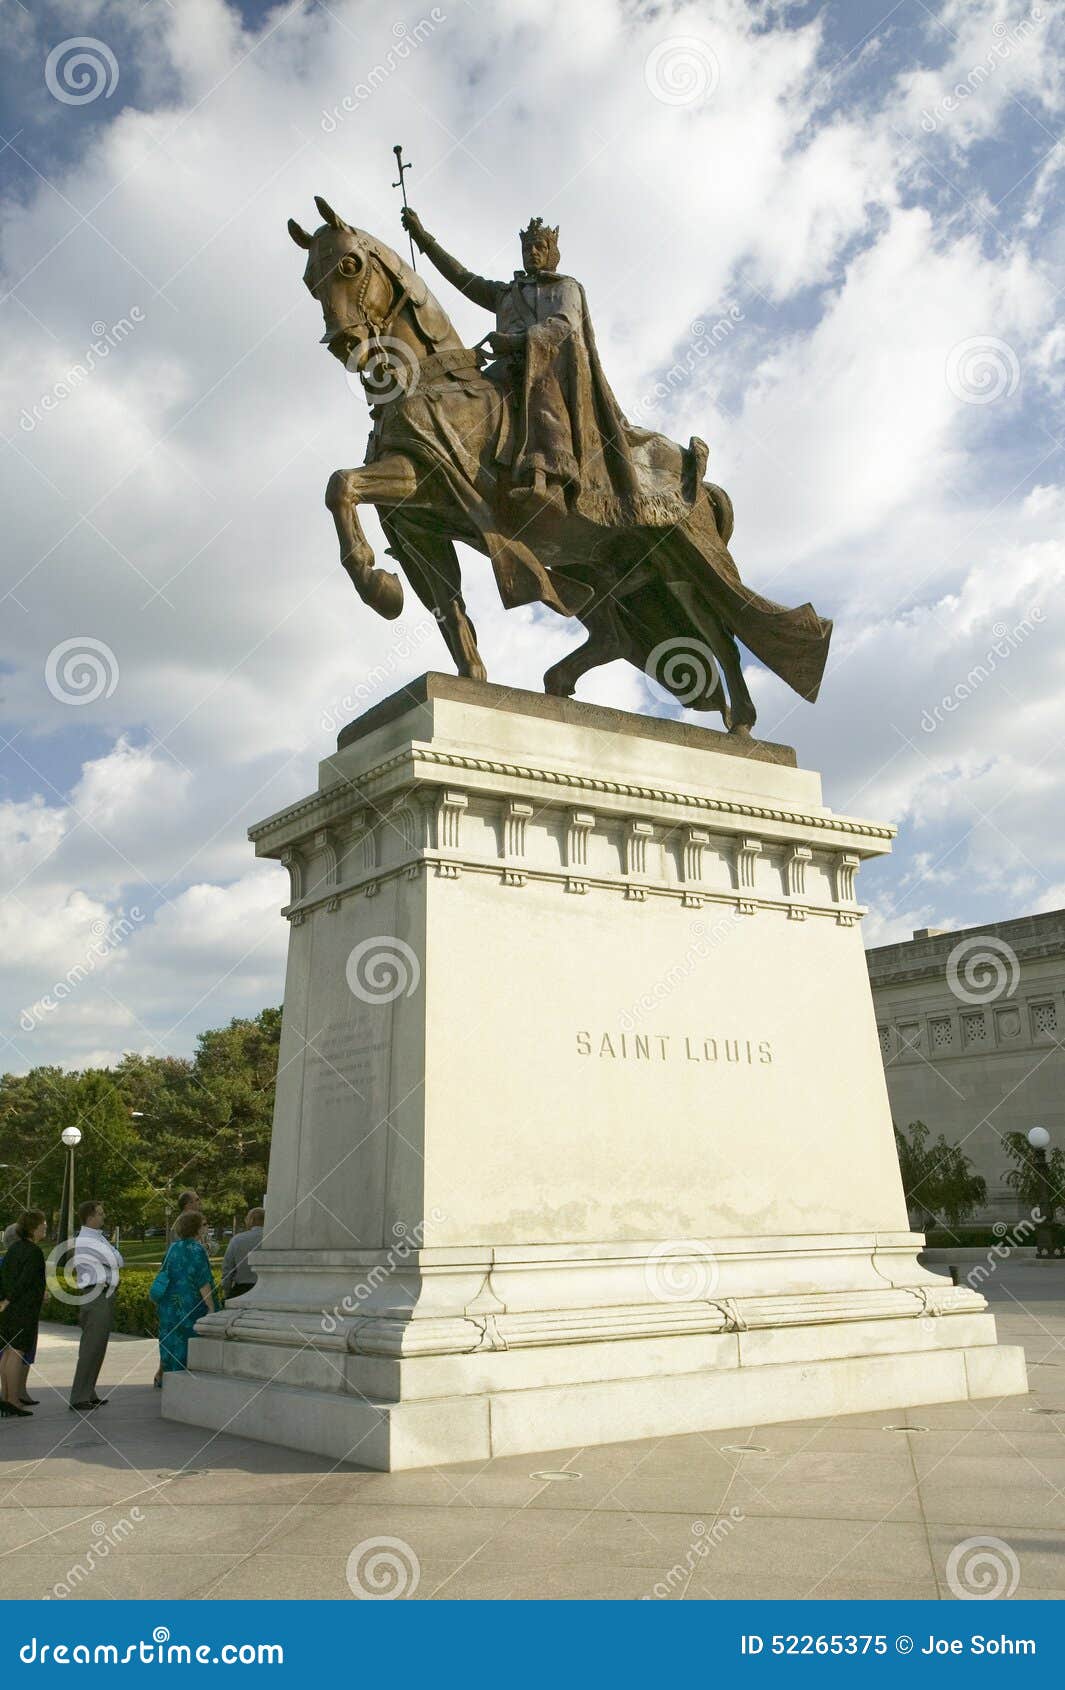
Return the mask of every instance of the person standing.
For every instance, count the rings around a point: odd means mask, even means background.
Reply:
[[[73,1264],[75,1284],[81,1298],[78,1317],[81,1330],[78,1357],[69,1405],[73,1411],[88,1412],[107,1402],[96,1394],[96,1387],[113,1325],[115,1301],[123,1259],[103,1233],[104,1207],[93,1198],[82,1203],[78,1211],[80,1226],[75,1242]]]
[[[176,1236],[168,1250],[160,1271],[161,1294],[156,1295],[156,1283],[152,1288],[159,1312],[160,1374],[187,1369],[188,1343],[196,1323],[203,1315],[215,1309],[215,1295],[209,1259],[200,1237],[204,1224],[204,1215],[190,1208],[179,1216],[174,1228]]]
[[[179,1237],[178,1225],[184,1215],[191,1212],[202,1213],[202,1200],[196,1191],[190,1188],[183,1191],[179,1194],[177,1202],[177,1215],[174,1222],[167,1229],[167,1248]],[[162,1388],[164,1367],[161,1359],[152,1383],[157,1390]]]
[[[18,1236],[17,1223],[12,1223],[4,1230],[0,1244],[0,1265],[7,1252]],[[19,1396],[19,1405],[25,1407],[37,1407],[40,1401],[31,1397],[26,1389],[24,1380],[23,1388]],[[36,1345],[22,1354],[22,1358],[25,1365],[25,1375],[28,1379],[28,1373],[36,1358]]]
[[[174,1222],[168,1229],[167,1241],[168,1245],[178,1237],[177,1224],[183,1214],[191,1211],[196,1212],[202,1212],[202,1199],[192,1188],[181,1192],[178,1197],[177,1204],[177,1215]]]
[[[245,1219],[246,1230],[233,1236],[225,1252],[221,1280],[221,1289],[227,1299],[243,1295],[251,1290],[257,1282],[257,1276],[248,1263],[249,1254],[259,1247],[262,1241],[265,1216],[263,1207],[254,1207],[247,1212]]]
[[[31,1409],[22,1405],[28,1368],[25,1356],[35,1354],[40,1316],[46,1289],[45,1259],[39,1245],[46,1233],[46,1218],[40,1210],[26,1210],[16,1224],[16,1237],[0,1266],[0,1341],[4,1345],[0,1364],[0,1417],[31,1417]]]

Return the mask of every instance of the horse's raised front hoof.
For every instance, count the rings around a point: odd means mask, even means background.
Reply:
[[[379,569],[373,569],[361,583],[356,582],[357,589],[364,602],[385,619],[392,620],[401,614],[404,602],[403,584],[395,574]]]

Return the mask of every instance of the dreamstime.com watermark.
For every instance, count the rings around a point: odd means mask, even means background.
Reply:
[[[133,906],[128,914],[124,912],[110,922],[100,919],[92,923],[93,938],[83,955],[51,989],[20,1014],[19,1025],[24,1032],[29,1033],[60,1008],[98,968],[105,960],[115,952],[146,918],[139,906]]]
[[[975,1264],[965,1275],[965,1282],[973,1291],[992,1278],[1002,1262],[1010,1259],[1012,1250],[1022,1244],[1036,1232],[1038,1223],[1034,1210],[1030,1215],[1014,1223],[996,1222],[992,1228],[1000,1242],[989,1248],[984,1262]]]
[[[625,1033],[634,1031],[647,1014],[660,1007],[678,988],[686,983],[697,969],[744,919],[738,913],[734,905],[728,905],[712,921],[700,920],[692,923],[689,929],[691,940],[682,957],[654,982],[620,1017],[619,1028]]]
[[[428,615],[402,633],[390,648],[386,658],[367,671],[365,678],[349,693],[334,701],[321,715],[320,725],[323,732],[334,732],[347,724],[355,713],[360,712],[374,699],[395,676],[397,670],[415,654],[433,634],[439,634],[439,618]]]
[[[55,1665],[127,1665],[131,1664],[202,1665],[284,1665],[284,1647],[277,1643],[258,1643],[189,1644],[172,1642],[170,1630],[161,1625],[154,1628],[150,1638],[122,1645],[105,1642],[50,1643],[33,1636],[19,1648],[19,1661],[27,1666]]]
[[[146,320],[146,315],[138,304],[129,308],[128,314],[109,326],[99,319],[91,324],[93,340],[77,361],[69,366],[62,377],[29,408],[24,407],[18,419],[20,429],[27,434],[32,432],[86,381],[115,348],[128,338],[135,328]]]
[[[330,1311],[323,1311],[321,1326],[323,1332],[332,1335],[337,1331],[341,1320],[358,1314],[365,1303],[384,1282],[421,1248],[429,1221],[440,1223],[447,1218],[444,1212],[434,1207],[427,1220],[420,1221],[414,1229],[408,1229],[404,1222],[395,1222],[392,1228],[394,1241],[385,1254],[383,1260],[374,1264],[346,1296]]]
[[[663,1600],[672,1596],[678,1589],[682,1589],[713,1548],[725,1541],[746,1517],[740,1509],[734,1506],[726,1515],[719,1516],[709,1528],[704,1520],[695,1520],[691,1527],[691,1541],[683,1561],[675,1564],[668,1571],[664,1579],[657,1582],[643,1600]]]
[[[94,1539],[83,1559],[72,1566],[62,1580],[58,1581],[44,1599],[64,1599],[71,1596],[109,1555],[132,1535],[138,1525],[146,1519],[140,1508],[134,1506],[127,1517],[122,1518],[109,1527],[101,1520],[94,1521],[91,1530]]]
[[[990,51],[970,69],[966,75],[943,94],[932,107],[923,109],[921,113],[921,129],[928,134],[934,133],[944,121],[960,110],[1013,54],[1025,45],[1047,16],[1040,6],[1034,5],[1016,24],[998,20],[991,31],[994,40]]]
[[[357,111],[447,19],[446,13],[434,6],[427,17],[423,17],[411,28],[401,20],[393,24],[392,30],[395,40],[384,56],[384,62],[376,64],[367,72],[365,77],[330,110],[323,109],[319,125],[325,133],[332,134],[347,117]]]
[[[745,322],[745,313],[739,305],[733,304],[709,326],[702,318],[694,320],[690,327],[690,338],[683,352],[657,382],[628,408],[632,421],[639,423],[685,386],[714,349],[728,339],[738,324]]]
[[[923,732],[930,735],[943,723],[945,716],[953,714],[995,673],[1000,663],[1006,660],[1044,621],[1043,609],[1034,606],[1012,629],[1000,621],[993,625],[994,642],[988,649],[981,660],[974,665],[963,679],[930,710],[926,709],[922,715],[920,725]]]

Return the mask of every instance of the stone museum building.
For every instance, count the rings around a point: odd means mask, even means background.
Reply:
[[[1065,909],[965,930],[918,930],[911,940],[868,950],[867,960],[893,1118],[899,1128],[921,1119],[933,1134],[963,1146],[974,1167],[987,1181],[988,1202],[972,1222],[1017,1218],[1023,1209],[1005,1179],[1013,1164],[1001,1143],[1004,1133],[1045,1126],[1054,1145],[1065,1145]]]

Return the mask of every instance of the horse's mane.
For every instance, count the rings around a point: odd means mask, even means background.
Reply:
[[[390,276],[399,289],[407,295],[423,338],[433,345],[454,332],[450,319],[421,276],[393,249],[380,239],[361,229],[353,227],[351,231],[365,251],[368,257],[373,257]]]

